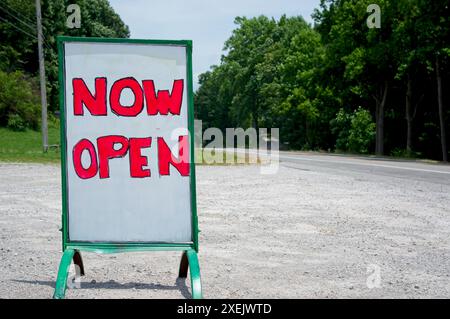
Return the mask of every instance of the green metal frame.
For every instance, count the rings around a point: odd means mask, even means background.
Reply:
[[[187,261],[190,269],[192,293],[193,298],[202,298],[200,278],[200,272],[197,255],[199,247],[198,242],[198,223],[196,197],[194,126],[193,88],[192,67],[192,40],[156,40],[112,38],[94,38],[57,36],[58,56],[59,88],[60,118],[61,158],[62,193],[62,245],[63,255],[60,263],[54,296],[54,298],[64,298],[69,267],[72,261],[78,256],[77,260],[83,269],[80,251],[103,253],[112,253],[142,251],[183,251],[180,267],[180,277],[187,277],[181,266]],[[186,243],[142,242],[89,242],[71,241],[68,229],[67,181],[66,140],[66,117],[65,94],[65,60],[64,45],[67,42],[117,43],[177,46],[186,47],[187,70],[188,120],[188,126],[190,142],[190,201],[192,236],[192,242]]]

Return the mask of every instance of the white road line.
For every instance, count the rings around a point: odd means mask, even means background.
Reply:
[[[287,156],[283,155],[279,155],[279,156],[282,160],[283,158],[308,161],[313,161],[329,163],[351,164],[355,165],[370,166],[388,168],[399,169],[415,171],[427,172],[443,174],[447,174],[450,175],[450,172],[434,170],[417,168],[405,167],[390,165],[386,165],[370,163],[353,162],[345,161],[341,161],[325,160],[315,159],[300,157]]]
[[[450,171],[443,171],[427,169],[414,168],[408,167],[404,167],[392,165],[387,165],[371,163],[367,163],[351,161],[322,160],[320,159],[307,158],[299,156],[289,156],[279,153],[278,156],[281,159],[285,158],[286,159],[291,159],[303,161],[312,161],[328,163],[337,163],[351,165],[355,165],[368,166],[388,168],[414,171],[435,173],[442,174],[450,175]],[[258,154],[258,151],[253,150],[235,149],[235,151],[239,153]],[[220,150],[228,152],[233,152],[233,150],[227,149],[221,149],[217,148],[217,150]],[[266,154],[262,153],[266,156],[271,157],[271,155],[266,153]],[[269,153],[271,151],[265,151]]]

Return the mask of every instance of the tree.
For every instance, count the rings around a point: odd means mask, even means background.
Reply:
[[[328,41],[327,59],[331,65],[330,70],[344,75],[342,87],[350,88],[350,91],[357,95],[365,101],[370,97],[375,101],[376,134],[376,154],[380,155],[384,154],[384,145],[385,109],[389,90],[392,84],[394,68],[392,56],[392,47],[391,26],[388,22],[393,14],[393,9],[389,1],[378,1],[377,3],[381,8],[381,28],[368,29],[366,25],[367,14],[366,10],[371,1],[335,1],[331,2],[321,1],[322,12],[316,11],[315,18],[323,37]]]
[[[381,9],[381,28],[369,29],[367,24],[369,0],[322,0],[320,6],[314,13],[315,24],[314,29],[300,17],[282,17],[278,20],[262,17],[236,19],[237,27],[226,43],[224,55],[220,64],[201,77],[201,85],[196,95],[196,104],[199,108],[198,116],[205,119],[208,124],[220,127],[234,126],[279,127],[281,140],[296,149],[331,149],[344,144],[347,150],[350,134],[341,134],[335,121],[343,114],[347,114],[348,133],[351,125],[350,117],[357,110],[360,127],[352,137],[353,150],[360,152],[373,152],[372,143],[363,146],[355,142],[363,136],[362,123],[369,123],[368,113],[375,119],[376,133],[374,151],[378,154],[392,154],[446,159],[449,111],[445,104],[449,93],[444,88],[448,80],[450,56],[448,41],[450,29],[448,1],[402,0],[395,1],[381,0],[377,2]]]
[[[450,57],[450,45],[448,41],[450,37],[450,6],[448,1],[436,1],[430,2],[422,0],[417,0],[421,15],[418,17],[416,22],[418,30],[418,35],[421,47],[421,56],[428,65],[428,69],[432,70],[434,65],[436,85],[436,93],[438,108],[441,147],[442,153],[442,161],[448,162],[448,156],[446,136],[445,111],[442,86],[442,76],[441,74],[443,66],[447,64]]]
[[[37,129],[40,110],[40,106],[38,102],[38,96],[32,84],[34,82],[28,78],[20,71],[16,71],[9,73],[0,70],[0,126],[5,126],[14,130],[25,130],[26,128]]]
[[[42,2],[45,59],[48,99],[50,112],[59,109],[58,92],[58,66],[56,40],[56,36],[61,35],[99,37],[129,37],[129,30],[109,4],[107,0],[80,0],[76,2],[81,8],[81,28],[70,29],[66,27],[67,16],[66,7],[74,1],[64,0],[50,0]],[[33,89],[36,81],[32,80],[38,72],[38,66],[35,17],[35,2],[27,0],[3,0],[0,6],[0,70],[10,73],[17,71],[24,73],[24,79],[29,82]],[[0,116],[8,116],[1,113]]]
[[[196,95],[197,114],[208,124],[217,123],[216,127],[238,126],[247,127],[252,126],[257,128],[261,125],[268,127],[279,127],[285,140],[295,147],[310,147],[321,143],[316,125],[328,124],[328,121],[318,121],[320,111],[326,107],[329,100],[320,98],[321,95],[330,97],[331,93],[317,84],[316,78],[322,75],[320,71],[324,56],[324,51],[319,35],[300,17],[289,18],[282,16],[278,21],[264,17],[249,19],[241,17],[236,18],[237,28],[224,46],[227,53],[219,66],[200,76],[200,87]],[[211,117],[215,116],[219,123]],[[225,126],[223,121],[227,121]]]
[[[76,2],[80,7],[81,15],[81,27],[70,29],[66,27],[66,22],[67,16],[66,9],[69,4],[74,2],[67,0],[50,0],[43,2],[42,6],[43,20],[43,24],[46,46],[45,51],[46,69],[46,73],[48,81],[49,110],[53,111],[57,110],[59,105],[58,94],[58,65],[56,41],[56,36],[60,35],[90,37],[106,37],[125,38],[129,37],[129,29],[114,11],[107,0],[80,0]]]
[[[264,60],[264,55],[267,50],[273,43],[271,36],[276,27],[276,22],[264,16],[261,16],[256,18],[250,19],[243,17],[236,17],[235,24],[239,26],[234,30],[232,35],[225,43],[224,49],[229,52],[223,59],[224,64],[230,65],[235,64],[239,71],[235,76],[236,89],[231,106],[231,111],[234,117],[239,117],[241,124],[250,117],[253,127],[258,128],[261,111],[261,100],[259,92],[261,85],[261,79],[257,74],[257,68]]]

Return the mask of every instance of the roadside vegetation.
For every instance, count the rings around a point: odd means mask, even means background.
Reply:
[[[107,0],[82,0],[76,1],[83,13],[83,27],[71,29],[66,28],[66,8],[72,1],[60,0],[50,0],[42,1],[42,18],[44,33],[45,66],[47,79],[47,84],[49,123],[49,144],[57,147],[52,147],[44,154],[40,129],[41,108],[39,94],[38,69],[38,60],[35,18],[35,2],[27,0],[2,0],[0,6],[0,141],[0,161],[15,162],[56,162],[60,161],[59,138],[59,120],[54,116],[59,109],[58,98],[58,72],[56,35],[100,37],[129,37],[129,30],[109,4]]]
[[[323,0],[313,15],[314,25],[310,25],[301,17],[282,17],[278,19],[261,16],[252,18],[240,17],[235,18],[236,28],[224,45],[224,52],[220,63],[199,76],[200,87],[195,96],[197,117],[203,121],[203,128],[250,127],[280,128],[280,142],[287,148],[299,150],[319,150],[420,158],[427,158],[448,161],[447,137],[450,133],[449,91],[441,88],[448,87],[450,70],[450,8],[448,1],[404,0],[382,0],[375,2],[380,8],[380,28],[369,28],[366,21],[370,15],[367,10],[372,0]]]
[[[235,20],[236,27],[225,44],[221,62],[199,76],[199,88],[195,94],[195,116],[203,121],[203,128],[216,127],[224,130],[228,127],[280,128],[280,145],[285,149],[384,155],[405,158],[425,158],[448,161],[447,137],[450,133],[450,115],[448,86],[450,70],[450,8],[448,1],[404,0],[381,0],[377,2],[381,10],[380,28],[369,28],[367,24],[369,0],[322,0],[313,16],[314,24],[309,24],[300,16],[275,19],[264,16],[250,18],[238,16]],[[3,0],[1,4],[0,37],[0,161],[57,161],[58,157],[54,148],[44,155],[41,150],[39,86],[34,2],[27,0]],[[129,29],[106,0],[77,0],[83,14],[83,28],[66,29],[66,8],[70,0],[50,0],[42,2],[49,119],[52,124],[49,130],[50,144],[58,144],[58,67],[56,41],[56,35],[129,38]]]
[[[45,153],[43,152],[42,145],[42,136],[40,132],[30,129],[25,129],[20,131],[16,131],[6,128],[0,127],[0,135],[1,139],[0,148],[0,162],[26,162],[49,163],[58,163],[60,160],[60,152],[59,147],[52,147]],[[59,145],[60,137],[59,127],[53,123],[49,125],[49,143],[52,145]]]

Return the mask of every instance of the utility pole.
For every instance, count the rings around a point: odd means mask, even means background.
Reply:
[[[42,122],[41,120],[42,137],[43,151],[47,153],[48,147],[48,135],[47,112],[47,104],[46,89],[45,68],[44,61],[43,42],[41,10],[41,5],[40,0],[36,0],[36,6],[37,28],[38,46],[39,64],[40,82],[41,104],[41,110]]]

